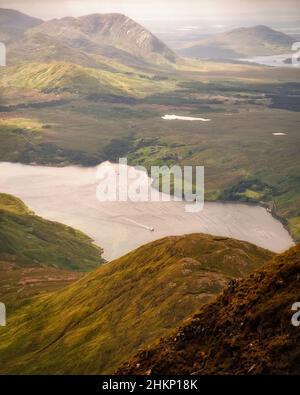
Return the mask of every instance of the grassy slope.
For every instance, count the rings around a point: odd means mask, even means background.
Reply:
[[[151,79],[151,75],[132,73],[113,72],[102,69],[95,69],[65,62],[55,62],[53,63],[31,63],[19,66],[7,68],[0,72],[0,83],[1,89],[15,88],[29,90],[37,89],[46,92],[67,92],[86,95],[91,94],[110,94],[141,97],[160,92],[171,90],[175,88],[175,83],[171,81],[158,81]]]
[[[10,311],[18,309],[22,305],[29,302],[34,297],[46,292],[52,292],[71,284],[82,277],[85,274],[82,272],[60,269],[52,267],[30,266],[19,266],[17,263],[4,261],[0,260],[0,301],[6,304],[8,310]]]
[[[91,240],[81,232],[61,224],[45,220],[31,213],[27,207],[18,199],[9,195],[4,194],[0,194],[0,261],[14,262],[20,266],[27,267],[38,266],[60,268],[71,270],[86,271],[96,267],[103,262],[101,255],[101,249],[92,244]]]
[[[127,359],[140,347],[167,333],[174,328],[184,319],[205,303],[213,299],[231,278],[243,276],[263,264],[273,254],[247,243],[224,238],[196,234],[187,236],[166,238],[146,245],[123,257],[99,268],[74,284],[61,291],[41,297],[8,318],[8,325],[0,335],[1,373],[85,373],[94,374],[111,372],[123,361]]]
[[[291,326],[291,318],[293,314],[291,307],[299,299],[300,253],[300,244],[283,254],[277,256],[261,269],[236,285],[234,290],[227,289],[215,302],[206,306],[196,315],[187,322],[170,337],[162,340],[157,346],[141,352],[128,364],[124,364],[118,373],[127,374],[157,373],[162,374],[190,374],[194,372],[198,374],[300,374],[299,362],[300,354],[299,344],[300,338],[299,328]]]

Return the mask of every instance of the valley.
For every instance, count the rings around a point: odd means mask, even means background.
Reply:
[[[97,188],[101,183],[97,178],[97,169],[102,167],[56,167],[32,166],[9,163],[0,163],[0,175],[2,191],[18,196],[38,214],[52,221],[58,221],[81,230],[93,239],[103,250],[103,257],[108,261],[118,258],[134,249],[154,240],[173,235],[181,235],[198,232],[234,238],[247,241],[276,252],[281,252],[293,245],[293,240],[280,222],[263,208],[252,204],[206,202],[203,211],[191,214],[185,211],[185,202],[165,201],[102,201],[97,200],[96,193]],[[154,232],[149,232],[149,228],[153,228]]]
[[[77,12],[45,20],[0,7],[0,41],[6,45],[7,65],[0,68],[0,302],[7,304],[7,325],[0,330],[0,375],[49,374],[63,375],[140,374],[299,374],[299,337],[290,324],[290,307],[298,295],[300,223],[300,80],[300,69],[285,59],[296,37],[262,24],[240,27],[202,37],[199,32],[209,19],[202,21],[197,34],[178,32],[171,39],[172,49],[142,24],[119,12],[81,14]],[[160,179],[150,179],[151,166],[203,166],[205,170],[204,210],[200,212],[185,212],[186,202],[173,200],[176,189],[172,179],[168,202],[98,201],[99,169],[109,162],[116,168],[120,158],[127,158],[128,170],[141,165],[145,168],[144,183],[162,197]]]
[[[2,161],[57,166],[77,165],[94,166],[106,160],[115,161],[120,157],[127,156],[130,165],[142,165],[148,168],[152,165],[204,165],[206,170],[206,201],[232,201],[261,203],[275,210],[294,238],[299,241],[300,212],[299,201],[300,186],[298,174],[300,165],[299,161],[298,106],[299,86],[290,82],[274,83],[219,82],[205,83],[201,81],[197,83],[180,82],[181,89],[140,98],[132,96],[100,95],[93,94],[88,99],[64,93],[49,101],[48,94],[39,93],[33,104],[21,95],[15,96],[9,107],[1,113],[0,134],[0,152]],[[212,119],[208,122],[166,121],[162,118],[166,113],[186,117]],[[286,74],[283,70],[272,70],[267,71],[279,79]],[[286,133],[285,139],[279,140],[275,133]],[[299,70],[293,70],[296,79]]]

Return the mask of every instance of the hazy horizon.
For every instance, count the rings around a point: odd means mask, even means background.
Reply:
[[[54,1],[44,0],[37,1],[19,0],[0,0],[0,7],[14,9],[45,20],[67,16],[78,16],[93,13],[99,13],[120,12],[140,21],[151,21],[156,22],[164,20],[173,21],[185,21],[202,20],[203,22],[230,21],[253,21],[269,23],[271,22],[276,23],[300,20],[299,2],[295,0],[287,0],[284,2],[277,0],[266,0],[263,2],[256,0],[252,1],[246,0],[163,0],[142,1],[138,0],[77,0],[52,0]]]

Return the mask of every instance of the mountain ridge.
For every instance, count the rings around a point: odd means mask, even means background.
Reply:
[[[300,261],[300,243],[286,252],[276,256],[265,265],[243,280],[233,283],[213,302],[203,307],[200,312],[189,319],[169,337],[162,339],[151,347],[140,351],[133,359],[118,369],[117,374],[167,374],[225,375],[300,374],[299,364],[300,352],[299,346],[300,336],[299,328],[293,326],[291,320],[293,315],[292,306],[298,299],[299,295]]]
[[[268,260],[273,254],[251,244],[231,239],[200,234],[169,237],[150,243],[116,260],[102,266],[66,288],[57,292],[36,298],[33,302],[9,316],[7,330],[0,333],[1,374],[6,373],[90,374],[111,373],[138,348],[173,329],[179,323],[206,302],[213,299],[232,278],[242,277]]]
[[[12,40],[16,39],[23,35],[25,31],[44,22],[40,19],[36,18],[20,12],[14,9],[0,8],[0,40],[8,43]]]

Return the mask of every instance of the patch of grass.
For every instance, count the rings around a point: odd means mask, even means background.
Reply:
[[[5,130],[18,131],[37,132],[41,132],[42,130],[45,126],[37,120],[32,119],[16,118],[7,118],[3,119],[0,119],[0,132]]]

